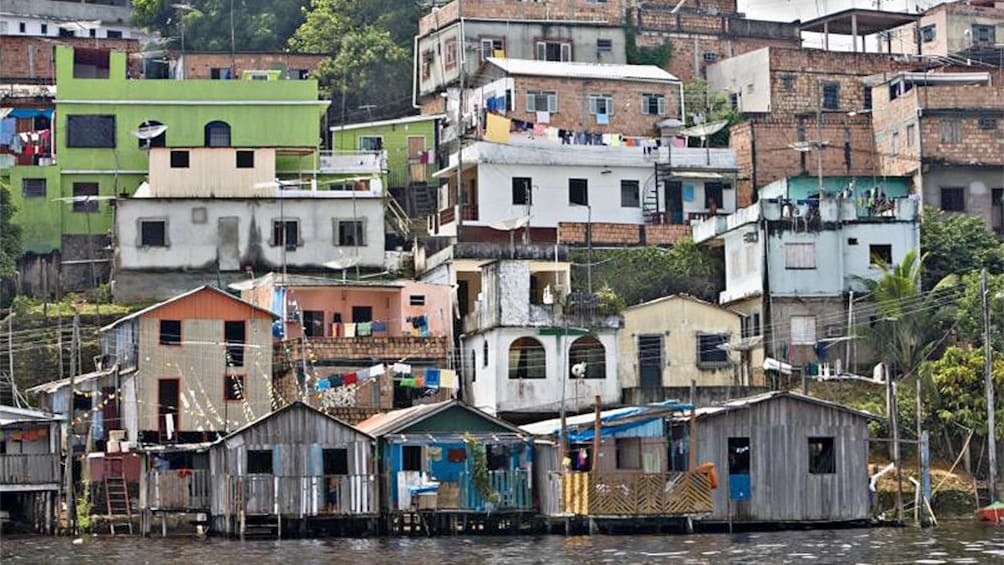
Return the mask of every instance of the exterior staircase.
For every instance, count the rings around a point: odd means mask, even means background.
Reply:
[[[133,534],[132,511],[127,484],[123,469],[123,461],[121,456],[105,454],[104,462],[105,466],[104,473],[104,484],[107,522],[112,535],[116,535],[116,527],[128,526],[129,534]]]

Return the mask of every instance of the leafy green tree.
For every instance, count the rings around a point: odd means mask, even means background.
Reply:
[[[864,280],[873,304],[874,322],[857,327],[858,333],[877,349],[877,355],[881,361],[891,364],[901,379],[914,375],[921,363],[929,359],[943,343],[953,319],[953,313],[948,300],[949,288],[957,284],[955,277],[944,278],[929,292],[921,292],[921,281],[925,260],[913,250],[906,255],[901,263],[891,266],[877,265],[883,272],[877,280]]]
[[[723,276],[719,263],[688,239],[679,242],[672,248],[647,247],[611,250],[593,250],[593,291],[598,289],[606,302],[628,306],[676,293],[687,293],[715,303],[723,286]],[[588,256],[587,250],[577,249],[571,254],[575,267],[572,272],[572,287],[577,290],[586,290]]]
[[[626,47],[626,59],[628,64],[639,65],[654,65],[660,67],[665,67],[673,55],[673,51],[672,44],[664,40],[662,44],[654,46],[639,46],[637,42],[638,28],[630,18],[624,24]]]
[[[177,9],[178,0],[134,0],[133,23],[172,39],[172,48],[180,49],[181,30],[182,20],[184,24],[184,47],[187,52],[196,50],[229,52],[231,45],[231,17],[234,31],[234,47],[236,51],[281,51],[287,47],[287,41],[304,20],[304,10],[309,0],[192,0],[188,3],[193,10]]]
[[[955,330],[956,337],[960,342],[982,347],[984,343],[984,326],[981,290],[981,275],[978,271],[963,276],[961,280],[962,288],[957,301],[957,318]],[[994,351],[1004,351],[1004,275],[990,275],[988,280],[991,314],[991,343]]]
[[[958,424],[974,430],[977,435],[985,437],[987,421],[987,405],[985,393],[984,368],[984,354],[982,349],[966,350],[956,347],[947,348],[942,358],[924,364],[922,371],[933,383],[938,394],[936,402],[932,407],[932,412],[939,422],[947,426]],[[1004,390],[1004,359],[997,355],[992,370],[993,383],[997,390]],[[1004,436],[1004,403],[998,401],[995,412],[996,437]]]
[[[924,211],[921,227],[921,248],[925,254],[923,282],[923,288],[928,289],[932,288],[947,275],[962,275],[986,268],[993,274],[1004,273],[1004,249],[997,238],[980,218],[964,215],[948,214],[929,208]]]
[[[9,188],[0,182],[0,198],[2,202],[0,206],[0,279],[13,279],[17,274],[17,262],[22,253],[21,238],[21,227],[11,222],[16,209],[11,201],[11,194]]]
[[[409,110],[411,101],[412,75],[411,43],[422,9],[417,3],[394,0],[312,0],[303,23],[296,31],[289,44],[296,51],[328,54],[329,58],[324,61],[316,73],[323,86],[331,89],[334,122],[357,121],[361,118],[398,115]],[[376,106],[372,111],[360,109],[362,105]]]

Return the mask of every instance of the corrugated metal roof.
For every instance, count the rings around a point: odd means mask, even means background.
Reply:
[[[509,429],[516,433],[523,433],[520,429],[504,421],[455,400],[449,400],[430,404],[420,404],[408,408],[377,414],[357,424],[357,428],[364,432],[377,437],[400,432],[416,423],[454,406],[467,410],[502,427]]]
[[[213,446],[225,441],[230,438],[240,434],[279,414],[297,407],[304,408],[321,416],[369,437],[375,439],[375,437],[356,426],[349,424],[299,400],[297,400],[247,423],[212,443]]]
[[[652,65],[605,64],[599,63],[542,61],[536,60],[501,58],[490,57],[485,60],[509,74],[515,75],[617,80],[625,80],[649,82],[678,83],[679,79],[658,66]]]
[[[641,416],[647,412],[671,410],[676,408],[689,410],[690,404],[682,404],[675,400],[667,400],[661,402],[640,406],[629,406],[602,411],[600,413],[601,427],[605,424],[616,425],[619,420],[634,416]],[[561,418],[555,418],[522,426],[521,430],[536,436],[541,436],[559,434],[561,427]],[[589,412],[579,415],[566,417],[566,427],[570,428],[595,423],[595,413]]]
[[[0,427],[24,423],[33,423],[54,422],[64,419],[58,415],[36,410],[16,407],[7,405],[0,405]]]
[[[733,314],[740,315],[740,313],[736,311],[702,299],[686,293],[676,293],[624,308],[624,310],[630,310],[637,309],[654,305],[671,300],[678,299],[690,301],[702,305],[729,312]]]
[[[64,387],[70,385],[70,378],[68,377],[33,386],[25,391],[30,394],[52,394]],[[83,384],[102,377],[111,375],[114,371],[115,367],[74,376],[74,386]]]
[[[123,317],[108,325],[101,328],[98,332],[104,332],[112,329],[124,322],[144,315],[165,306],[187,298],[205,290],[213,291],[231,300],[238,302],[267,314],[271,317],[276,318],[275,314],[268,310],[260,307],[236,297],[218,288],[208,285],[204,285],[191,290]]]
[[[341,287],[350,288],[354,287],[367,288],[376,288],[399,289],[404,287],[403,283],[396,281],[343,280],[338,278],[310,275],[289,274],[285,275],[274,273],[269,273],[254,279],[244,280],[231,284],[227,287],[238,292],[268,286],[305,287]]]
[[[772,391],[728,401],[719,405],[703,407],[696,410],[698,419],[720,415],[737,410],[746,409],[757,404],[779,398],[788,398],[842,411],[868,419],[879,419],[879,417],[868,412],[858,410],[833,402],[791,391]],[[675,419],[682,420],[689,419],[690,415],[688,414]]]

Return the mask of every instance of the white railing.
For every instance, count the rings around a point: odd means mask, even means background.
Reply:
[[[326,150],[320,152],[320,169],[322,173],[343,174],[380,174],[387,172],[387,156],[386,151],[368,151]]]

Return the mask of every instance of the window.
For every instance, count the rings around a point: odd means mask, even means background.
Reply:
[[[140,245],[143,247],[167,247],[166,234],[166,220],[140,220]]]
[[[591,379],[606,379],[606,359],[604,346],[597,338],[590,336],[581,336],[570,345],[568,356],[569,378],[577,378],[573,372],[574,367],[579,364],[585,364],[586,372],[582,378]]]
[[[224,399],[227,401],[239,401],[247,398],[245,392],[245,381],[243,375],[224,375]]]
[[[795,345],[814,345],[816,342],[816,320],[814,316],[791,316],[790,321],[791,342]]]
[[[864,86],[862,91],[863,99],[863,108],[866,110],[871,110],[873,107],[873,103],[872,90],[870,86]]]
[[[916,125],[908,125],[906,129],[906,144],[907,148],[915,146]]]
[[[273,474],[273,455],[271,450],[257,450],[249,449],[247,452],[247,474]]]
[[[190,153],[186,150],[172,150],[170,153],[170,168],[189,168],[190,164]]]
[[[417,471],[421,472],[423,469],[423,447],[421,446],[406,445],[402,447],[402,471]]]
[[[466,448],[460,447],[462,448],[451,448],[447,450],[446,460],[451,463],[464,463],[467,459],[467,452]]]
[[[191,222],[194,224],[203,224],[207,223],[208,217],[208,212],[206,207],[194,207],[191,211]]]
[[[488,344],[487,339],[483,340],[482,353],[482,359],[483,367],[488,367],[489,348]]]
[[[45,197],[47,188],[46,183],[46,179],[42,178],[24,178],[22,181],[22,196],[26,198],[30,198]]]
[[[98,183],[73,183],[73,212],[86,213],[93,213],[99,211],[99,202],[96,198],[99,193],[99,187]]]
[[[823,95],[822,105],[824,109],[833,110],[838,110],[840,105],[839,94],[840,88],[839,83],[833,82],[824,82],[822,88],[822,97]]]
[[[869,255],[870,265],[876,268],[882,266],[889,267],[893,264],[892,255],[892,246],[888,244],[874,244],[869,246]]]
[[[891,152],[894,154],[898,154],[900,150],[899,132],[893,132],[891,138]]]
[[[634,437],[628,438],[619,438],[615,439],[616,458],[616,467],[620,470],[636,470],[642,468],[642,449],[641,438]]]
[[[238,150],[236,153],[236,168],[254,168],[255,158],[255,152],[251,150]]]
[[[996,118],[983,116],[978,119],[978,125],[979,129],[986,130],[993,130],[997,129],[997,122]]]
[[[298,221],[294,220],[274,220],[273,225],[272,246],[285,246],[287,250],[294,250],[299,244],[299,236]]]
[[[588,195],[588,183],[587,179],[569,179],[568,183],[569,193],[569,204],[574,205],[588,206],[589,202]]]
[[[433,50],[428,49],[422,52],[421,67],[421,76],[422,80],[427,80],[431,78],[432,65],[435,55]]]
[[[181,345],[182,329],[180,320],[159,320],[159,344],[164,345]]]
[[[115,148],[116,125],[115,116],[107,115],[68,115],[67,120],[67,147],[78,148]]]
[[[357,138],[358,148],[361,151],[378,151],[382,150],[382,137],[378,136],[360,136]]]
[[[546,61],[562,61],[566,62],[572,60],[571,53],[572,44],[564,42],[556,42],[538,41],[536,44],[536,59]]]
[[[325,476],[336,475],[348,475],[348,450],[345,448],[330,448],[322,450],[323,468],[323,473]]]
[[[809,464],[809,474],[831,474],[836,472],[834,437],[809,437],[808,442]]]
[[[965,212],[965,203],[964,188],[960,187],[942,187],[940,190],[940,207],[942,211],[955,212]]]
[[[789,91],[793,89],[795,80],[795,76],[792,74],[782,74],[780,78],[781,85],[783,90]]]
[[[496,56],[496,51],[500,55],[504,57],[504,43],[502,39],[482,38],[481,41],[481,52],[482,60],[487,58]]]
[[[43,22],[40,26],[40,31],[41,35],[47,35],[48,29],[48,25],[44,23]]]
[[[372,310],[373,310],[371,306],[353,306],[351,311],[352,323],[362,323],[371,322],[373,318]]]
[[[336,221],[337,229],[336,227],[337,246],[356,247],[360,247],[365,245],[364,220],[342,220]]]
[[[921,40],[923,43],[927,43],[935,41],[936,37],[936,25],[934,24],[922,26],[920,32]]]
[[[229,67],[214,67],[210,69],[210,80],[227,80],[233,77],[232,69]]]
[[[640,206],[639,181],[635,180],[621,180],[621,207],[626,208],[639,208]]]
[[[226,343],[227,365],[234,367],[244,367],[246,335],[246,321],[224,321],[224,338]]]
[[[642,94],[642,110],[644,114],[649,115],[661,116],[666,114],[666,100],[664,95],[658,94]]]
[[[757,336],[761,335],[761,328],[760,313],[753,313],[753,336]]]
[[[708,182],[704,184],[705,202],[705,208],[708,210],[719,210],[723,203],[723,191],[724,187],[723,183],[717,182]]]
[[[613,51],[613,41],[610,39],[605,39],[601,38],[597,40],[597,53],[609,53]]]
[[[589,113],[596,115],[613,115],[614,107],[612,95],[608,94],[593,94],[589,96]]]
[[[302,314],[303,322],[303,333],[308,337],[324,337],[324,330],[325,326],[324,319],[324,311],[304,310]]]
[[[815,243],[785,243],[785,269],[816,269]]]
[[[409,295],[409,306],[424,306],[426,303],[426,295]]]
[[[509,348],[509,366],[508,373],[510,379],[541,379],[546,378],[546,353],[543,345],[537,340],[531,337],[522,337],[513,341]]]
[[[531,112],[544,111],[557,114],[558,110],[557,94],[554,92],[538,91],[527,91],[527,112]]]
[[[456,67],[457,63],[457,38],[450,38],[445,41],[443,58],[445,69],[452,69]]]
[[[961,120],[953,118],[940,118],[940,134],[941,142],[946,143],[958,143],[962,141],[962,125]]]
[[[728,343],[728,334],[699,334],[697,337],[697,364],[699,368],[706,369],[711,369],[728,367],[730,363],[728,352],[720,347]]]
[[[993,45],[995,42],[995,25],[989,25],[973,24],[971,30],[972,41],[974,44],[989,45]]]
[[[750,439],[747,437],[729,437],[727,441],[728,459],[728,471],[730,475],[746,475],[750,474],[751,462],[751,452]]]
[[[231,131],[230,127],[227,123],[220,121],[213,121],[205,125],[204,132],[204,145],[207,147],[229,147],[231,143]]]
[[[532,179],[528,177],[513,177],[512,182],[512,205],[532,205]]]
[[[114,38],[121,38],[124,36],[123,35],[122,31],[112,30],[107,30],[106,33],[106,37],[111,39]]]
[[[703,52],[703,61],[711,63],[717,62],[718,58],[718,53],[714,52]]]
[[[138,139],[138,149],[145,149],[153,147],[166,147],[166,128],[162,132],[152,138],[142,139]],[[160,121],[149,120],[141,123],[139,127],[140,130],[150,130],[163,125]]]
[[[19,32],[23,34],[24,33],[26,33],[26,23],[24,22],[19,22]]]

